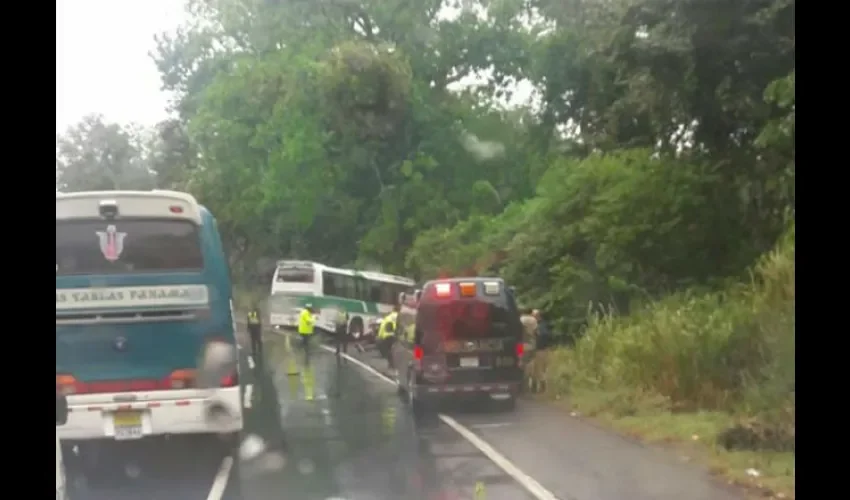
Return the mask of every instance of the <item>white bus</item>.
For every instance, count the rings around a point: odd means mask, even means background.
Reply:
[[[336,268],[309,261],[282,260],[278,262],[272,280],[269,308],[269,322],[272,326],[285,327],[296,327],[299,313],[307,303],[312,304],[318,316],[316,326],[327,331],[333,331],[336,311],[340,309],[348,311],[350,319],[349,328],[351,332],[364,333],[369,322],[387,315],[398,300],[399,293],[411,291],[415,285],[415,281],[408,278],[375,272]]]

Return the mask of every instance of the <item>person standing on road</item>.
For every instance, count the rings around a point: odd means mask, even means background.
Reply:
[[[529,346],[534,347],[538,331],[538,321],[534,316],[532,310],[525,308],[520,318],[523,328],[523,341]]]
[[[399,307],[398,305],[395,305],[391,313],[384,317],[379,326],[377,337],[378,348],[383,357],[387,359],[389,371],[395,375],[395,370],[392,353],[392,347],[395,340],[395,332]]]
[[[251,350],[258,362],[262,360],[262,325],[259,313],[258,308],[254,307],[248,314],[247,320],[248,328],[251,344]]]
[[[541,350],[545,349],[550,343],[552,339],[552,336],[550,328],[538,309],[533,309],[532,315],[537,322],[536,349]]]
[[[312,304],[307,303],[302,311],[301,311],[298,322],[298,333],[300,337],[302,346],[305,352],[305,357],[309,359],[309,346],[312,335],[313,337],[315,322],[315,318]]]
[[[347,354],[348,341],[349,343],[348,328],[349,316],[347,311],[343,309],[338,309],[336,313],[335,322],[336,352],[338,358],[342,352]]]

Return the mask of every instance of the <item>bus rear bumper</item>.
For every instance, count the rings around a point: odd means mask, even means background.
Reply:
[[[119,441],[132,441],[155,436],[193,434],[228,434],[241,432],[243,425],[242,401],[239,387],[208,390],[190,390],[69,396],[69,411],[67,423],[57,429],[57,435],[63,442],[108,439]],[[120,402],[130,398],[134,398],[133,402]]]

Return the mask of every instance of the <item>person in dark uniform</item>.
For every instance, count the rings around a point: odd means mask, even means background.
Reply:
[[[248,314],[248,330],[251,342],[251,348],[252,352],[257,359],[257,361],[261,361],[262,357],[262,326],[259,313],[258,308],[253,308]]]
[[[349,340],[348,326],[349,318],[348,312],[342,308],[336,311],[335,324],[336,350],[337,357],[340,357],[340,353],[347,353],[347,348]]]

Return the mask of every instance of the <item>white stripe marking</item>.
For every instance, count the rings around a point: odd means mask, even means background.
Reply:
[[[243,408],[252,408],[253,384],[247,384],[245,388],[243,400]]]
[[[234,463],[234,460],[232,456],[227,456],[223,460],[214,480],[206,500],[220,500],[223,498],[232,468]]]
[[[488,443],[452,418],[443,414],[438,414],[439,419],[451,427],[527,490],[536,500],[558,500],[555,495],[530,476],[521,470],[504,456],[497,451]],[[346,354],[339,353],[349,361],[387,382],[397,386],[396,382],[365,363]],[[319,346],[329,352],[336,352],[333,348],[323,345]]]
[[[506,427],[514,424],[507,422],[503,422],[499,423],[488,423],[472,424],[467,427],[475,429],[480,429],[497,428]]]
[[[250,354],[248,357],[247,355],[248,364],[251,370],[255,368],[255,363],[253,358]]]

